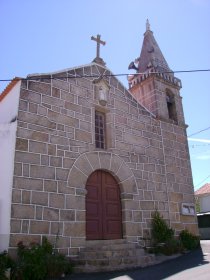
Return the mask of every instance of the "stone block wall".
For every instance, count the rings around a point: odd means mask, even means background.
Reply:
[[[22,83],[20,97],[15,159],[14,180],[12,195],[12,207],[10,249],[16,248],[18,241],[32,242],[41,240],[45,234],[52,242],[58,241],[56,245],[59,250],[67,255],[76,255],[81,247],[85,246],[86,239],[85,232],[85,186],[88,176],[97,169],[102,169],[110,172],[117,180],[121,189],[123,228],[124,238],[132,242],[137,242],[150,228],[151,216],[154,210],[158,209],[167,220],[171,219],[171,224],[183,228],[183,219],[180,215],[179,207],[180,201],[193,201],[191,174],[184,130],[175,126],[170,126],[157,120],[144,109],[131,95],[116,78],[111,76],[103,78],[110,88],[108,94],[108,101],[106,106],[100,106],[95,90],[94,78],[75,78],[75,75],[91,75],[110,74],[109,70],[94,63],[90,65],[50,75],[31,76],[31,80]],[[94,117],[96,109],[106,113],[106,134],[107,150],[96,150],[95,145]],[[187,223],[196,228],[195,218],[191,218]]]
[[[166,171],[166,176],[167,186],[169,198],[169,206],[170,220],[171,226],[175,229],[177,233],[186,228],[195,234],[198,234],[197,220],[196,216],[192,216],[180,215],[181,211],[181,203],[190,203],[194,204],[195,202],[193,185],[189,153],[187,140],[186,131],[185,127],[173,125],[167,123],[161,122],[163,141],[164,152]]]
[[[162,77],[158,74],[154,75],[150,74],[147,78],[142,81],[138,81],[130,90],[133,96],[152,113],[158,118],[167,122],[169,122],[169,114],[167,106],[166,97],[167,92],[171,92],[175,104],[176,118],[175,122],[179,125],[184,125],[185,123],[183,110],[182,103],[182,98],[179,92],[181,84],[175,84],[171,81]],[[174,122],[170,119],[171,123]]]

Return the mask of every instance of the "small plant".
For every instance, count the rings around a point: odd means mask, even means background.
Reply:
[[[13,261],[12,260],[9,256],[7,252],[5,251],[1,253],[0,254],[0,278],[1,280],[5,280],[9,278],[6,277],[6,272],[7,270],[12,268],[14,265]]]
[[[167,240],[163,247],[161,248],[160,252],[163,254],[168,256],[171,255],[179,253],[182,253],[184,250],[184,248],[182,244],[178,239],[173,238],[168,240]]]
[[[201,212],[200,201],[198,197],[195,197],[195,202],[196,212],[199,213]]]
[[[158,211],[155,211],[152,216],[152,228],[151,232],[153,241],[154,239],[154,244],[163,243],[173,238],[174,234],[174,230],[169,227],[166,222],[163,218]]]
[[[34,243],[30,244],[30,246],[28,247],[24,246],[22,242],[21,241],[18,245],[18,256],[16,272],[16,276],[18,280],[20,279],[25,280],[29,279],[32,280],[40,280],[45,279],[47,275],[46,260],[46,254],[48,254],[44,247],[38,244]]]
[[[186,248],[187,250],[191,250],[199,247],[200,242],[199,241],[199,237],[196,236],[191,233],[186,229],[181,231],[179,237],[185,249]]]
[[[50,255],[50,256],[47,261],[47,274],[50,279],[56,277],[58,277],[72,273],[73,268],[72,265],[70,265],[69,261],[65,256],[55,252],[54,254]]]
[[[18,256],[17,263],[14,275],[13,280],[44,280],[50,277],[59,277],[64,274],[69,274],[72,270],[72,266],[67,258],[56,251],[45,236],[41,245],[36,243],[32,243],[29,247],[24,246],[21,241],[18,245]]]
[[[183,230],[180,234],[178,239],[177,240],[174,236],[174,230],[168,226],[168,225],[158,211],[155,211],[152,216],[151,229],[151,235],[153,242],[152,252],[155,253],[161,253],[166,255],[170,255],[178,253],[182,253],[185,249],[191,250],[197,248],[199,245],[199,238],[196,236],[192,234],[187,230]]]

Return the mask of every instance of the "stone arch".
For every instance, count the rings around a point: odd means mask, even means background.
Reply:
[[[69,172],[67,183],[68,187],[72,187],[86,190],[85,189],[87,179],[95,170],[100,169],[105,170],[111,173],[116,179],[120,185],[122,194],[128,193],[133,194],[131,193],[137,194],[137,187],[135,178],[132,172],[123,159],[116,155],[112,153],[100,151],[98,152],[88,152],[81,155],[77,158]]]
[[[129,240],[133,240],[133,238],[137,240],[137,236],[141,235],[141,230],[139,230],[140,225],[134,220],[134,215],[132,215],[132,209],[140,211],[139,206],[139,202],[135,198],[138,194],[138,189],[135,177],[129,166],[125,163],[123,159],[116,155],[112,153],[100,151],[95,151],[93,152],[88,152],[80,155],[76,160],[70,170],[67,182],[69,188],[74,189],[74,191],[77,203],[75,205],[76,211],[85,210],[86,183],[88,178],[94,171],[99,170],[104,170],[111,173],[115,178],[119,185],[121,192],[122,214],[123,234],[123,238]],[[83,224],[83,230],[79,232],[84,241],[86,237],[85,228]],[[81,222],[78,220],[77,219],[77,226]],[[86,220],[82,219],[81,224]]]

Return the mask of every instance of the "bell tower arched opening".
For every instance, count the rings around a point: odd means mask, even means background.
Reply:
[[[173,121],[177,122],[177,114],[175,100],[174,96],[172,92],[168,90],[166,90],[166,98],[168,113],[169,119],[173,120]]]

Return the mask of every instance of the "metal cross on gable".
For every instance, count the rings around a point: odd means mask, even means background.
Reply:
[[[106,42],[101,40],[100,37],[101,39],[101,35],[98,34],[96,38],[93,36],[92,35],[91,40],[93,40],[97,42],[96,57],[96,58],[100,58],[100,44],[105,45],[106,43]]]

